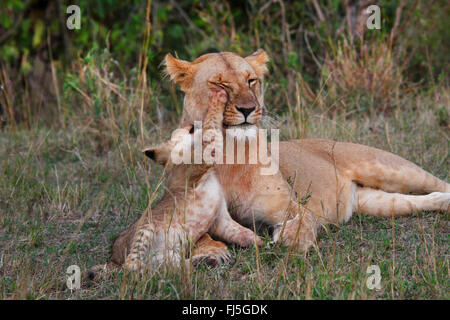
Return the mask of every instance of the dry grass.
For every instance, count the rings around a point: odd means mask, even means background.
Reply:
[[[326,55],[325,61],[322,67],[321,87],[315,93],[304,80],[301,75],[297,74],[300,95],[308,102],[325,113],[332,114],[343,114],[347,116],[357,113],[367,114],[382,113],[390,112],[401,104],[400,98],[403,93],[414,91],[416,87],[404,81],[403,72],[404,65],[398,62],[398,54],[394,55],[392,47],[386,41],[366,42],[362,39],[358,46],[350,43],[345,38],[336,45],[330,44],[330,53]]]
[[[137,218],[144,211],[162,173],[161,167],[149,162],[140,154],[140,134],[129,134],[130,128],[121,127],[126,121],[110,126],[113,122],[93,121],[83,126],[74,115],[73,123],[64,130],[39,128],[0,133],[0,251],[3,256],[3,265],[0,269],[0,298],[58,299],[113,299],[117,298],[150,299],[363,299],[369,298],[396,299],[410,298],[431,299],[448,299],[449,273],[448,214],[424,213],[391,221],[356,215],[347,225],[329,226],[319,236],[319,247],[306,255],[288,254],[288,248],[270,247],[261,249],[257,256],[254,249],[233,248],[234,264],[213,269],[205,267],[192,271],[156,270],[137,282],[134,276],[118,271],[103,281],[91,283],[83,279],[81,289],[71,292],[66,287],[66,268],[75,263],[83,269],[108,260],[112,238]],[[443,179],[449,180],[449,128],[439,126],[438,110],[449,106],[448,90],[442,89],[422,96],[402,96],[398,107],[393,110],[394,118],[381,114],[368,117],[348,117],[340,115],[330,118],[310,108],[305,108],[303,121],[309,130],[302,135],[358,142],[392,151],[415,162]],[[366,267],[371,264],[379,264],[382,275],[382,290],[373,291],[366,288]],[[295,137],[298,123],[287,113],[279,117],[283,139]],[[151,123],[144,120],[145,138],[147,144],[159,140],[159,130]],[[133,102],[133,96],[125,93],[123,97]]]
[[[449,215],[426,212],[393,220],[356,215],[346,225],[324,227],[318,241],[318,247],[305,255],[289,252],[289,248],[268,246],[259,250],[232,247],[235,263],[214,269],[203,266],[195,270],[159,269],[141,278],[118,270],[99,282],[82,281],[82,288],[71,292],[66,286],[66,267],[76,264],[83,270],[108,260],[113,238],[142,214],[155,194],[157,202],[163,189],[156,187],[163,173],[162,168],[146,159],[140,152],[142,145],[156,143],[168,137],[180,117],[182,100],[174,87],[165,88],[161,79],[146,79],[150,29],[148,1],[144,36],[138,67],[126,72],[106,49],[100,54],[91,53],[75,61],[69,74],[59,75],[52,62],[52,77],[43,82],[57,94],[35,102],[17,93],[5,67],[0,68],[0,82],[6,90],[1,91],[0,102],[5,110],[2,121],[7,124],[0,133],[0,289],[0,299],[352,299],[449,299]],[[266,99],[269,111],[264,123],[281,129],[281,139],[314,137],[361,143],[393,152],[414,162],[443,179],[450,180],[449,164],[450,130],[449,117],[450,91],[444,82],[426,91],[413,90],[405,80],[400,56],[385,42],[330,44],[329,55],[323,60],[321,85],[316,89],[310,87],[298,71],[294,57],[294,45],[303,31],[289,32],[284,4],[261,1],[249,8],[255,13],[247,35],[236,31],[230,9],[221,4],[208,2],[204,18],[228,24],[212,23],[211,30],[219,47],[243,53],[269,42],[273,46],[267,50],[276,62],[272,64],[273,78],[268,80]],[[381,291],[369,290],[366,286],[366,268],[374,263],[381,267]],[[202,34],[196,53],[209,45],[208,35]],[[41,109],[50,106],[46,126],[39,120]],[[260,26],[277,25],[281,20],[282,28],[273,32]],[[226,15],[213,15],[220,4]]]
[[[150,15],[151,1],[147,1],[141,49],[136,67],[129,70],[113,58],[108,49],[86,52],[64,70],[51,56],[49,66],[38,56],[28,61],[26,54],[20,63],[34,66],[29,72],[21,73],[12,66],[0,64],[0,203],[0,299],[374,299],[449,299],[449,215],[425,212],[393,220],[356,215],[347,224],[323,228],[316,249],[303,256],[280,246],[268,246],[259,250],[232,247],[235,263],[214,269],[202,266],[198,269],[156,269],[142,279],[118,270],[99,282],[82,281],[80,290],[70,291],[66,286],[66,267],[76,264],[83,270],[108,260],[113,238],[139,217],[156,196],[157,202],[163,190],[157,186],[163,174],[162,168],[146,159],[140,152],[143,145],[157,143],[169,136],[181,114],[182,98],[175,88],[148,70],[151,50],[161,51],[160,35],[173,29],[158,24],[158,15]],[[450,115],[450,93],[443,50],[445,24],[439,23],[448,5],[443,2],[433,7],[423,0],[409,5],[404,1],[395,9],[390,34],[368,32],[359,39],[347,25],[352,16],[351,2],[345,1],[343,11],[330,2],[296,2],[257,0],[248,3],[249,21],[242,23],[226,1],[207,1],[194,8],[203,22],[198,27],[175,2],[171,2],[180,19],[187,22],[185,54],[195,57],[210,47],[245,54],[262,46],[272,58],[265,99],[270,112],[264,118],[265,126],[281,128],[281,139],[313,137],[361,143],[393,152],[416,163],[442,179],[449,181]],[[381,291],[368,290],[366,268],[373,263],[381,266]],[[414,87],[406,80],[408,71],[417,76],[417,70],[427,70],[429,83],[427,89]],[[419,66],[409,63],[415,51],[427,54]],[[433,34],[438,26],[440,31],[435,49]],[[414,42],[423,30],[423,44]],[[445,66],[440,79],[435,67]],[[103,47],[104,43],[93,43],[93,47]],[[413,14],[417,5],[421,15]],[[381,6],[392,7],[387,1]]]
[[[324,79],[327,79],[326,86],[328,94],[328,98],[332,101],[339,101],[334,107],[334,109],[340,109],[345,112],[355,111],[349,108],[350,105],[356,106],[359,111],[365,112],[370,111],[383,112],[397,104],[401,85],[404,84],[401,67],[394,59],[392,49],[384,42],[370,45],[366,43],[362,44],[359,50],[344,42],[339,44],[332,52],[333,57],[327,56],[324,66]],[[352,103],[351,99],[358,103]]]

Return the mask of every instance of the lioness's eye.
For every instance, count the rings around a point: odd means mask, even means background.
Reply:
[[[230,88],[228,84],[229,83],[217,82],[213,81],[209,81],[209,83],[213,85],[214,86],[215,86],[225,89],[225,90]]]
[[[252,85],[256,84],[257,79],[249,79],[248,82],[249,86],[254,86]]]
[[[219,86],[224,89],[225,89],[225,90],[230,88],[229,85],[222,83],[220,83]]]

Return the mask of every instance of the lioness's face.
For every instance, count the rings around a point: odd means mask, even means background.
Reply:
[[[179,84],[185,93],[183,114],[181,125],[186,125],[195,121],[203,121],[208,108],[208,91],[214,87],[221,87],[227,91],[229,99],[224,112],[224,126],[229,127],[255,125],[260,121],[264,105],[263,94],[263,77],[267,69],[266,65],[268,60],[267,54],[261,49],[244,59],[236,54],[228,52],[206,54],[191,62],[176,59],[169,54],[165,60],[167,71],[172,80]]]

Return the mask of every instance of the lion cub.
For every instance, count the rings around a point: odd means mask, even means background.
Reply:
[[[248,246],[253,243],[262,244],[261,239],[250,230],[240,225],[231,218],[228,212],[225,197],[213,166],[202,164],[174,164],[171,155],[175,146],[191,148],[195,137],[189,135],[188,127],[177,130],[169,141],[164,142],[157,147],[145,150],[146,155],[158,162],[165,165],[167,169],[167,190],[162,199],[152,210],[148,210],[139,220],[132,242],[130,251],[125,260],[124,267],[129,270],[141,270],[152,264],[168,263],[175,266],[180,265],[187,250],[189,244],[194,244],[208,232],[228,242],[236,243],[241,246]],[[203,139],[203,146],[221,149],[223,142],[219,139],[215,140],[207,133],[222,128],[222,116],[227,99],[227,93],[222,90],[211,90],[209,100],[210,106],[205,121]],[[193,260],[205,258],[203,254],[197,254],[194,248]]]

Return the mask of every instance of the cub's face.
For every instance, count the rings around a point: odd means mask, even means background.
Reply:
[[[215,87],[221,87],[227,91],[229,99],[224,111],[224,127],[234,128],[251,126],[259,123],[264,106],[263,93],[263,78],[267,70],[268,55],[261,49],[244,59],[236,54],[228,52],[206,54],[191,62],[180,60],[169,54],[165,57],[166,71],[172,81],[178,83],[185,94],[184,106],[181,126],[185,126],[194,122],[204,120],[208,107],[208,91]]]
[[[194,132],[190,132],[193,127],[194,126],[190,125],[189,126],[176,129],[172,134],[171,138],[163,142],[156,146],[146,148],[142,150],[145,155],[153,160],[158,163],[164,166],[168,165],[172,165],[172,154],[173,150],[182,154],[187,152],[187,149],[191,149],[193,146],[193,139],[197,139],[201,138],[201,133],[196,131],[194,137]]]

